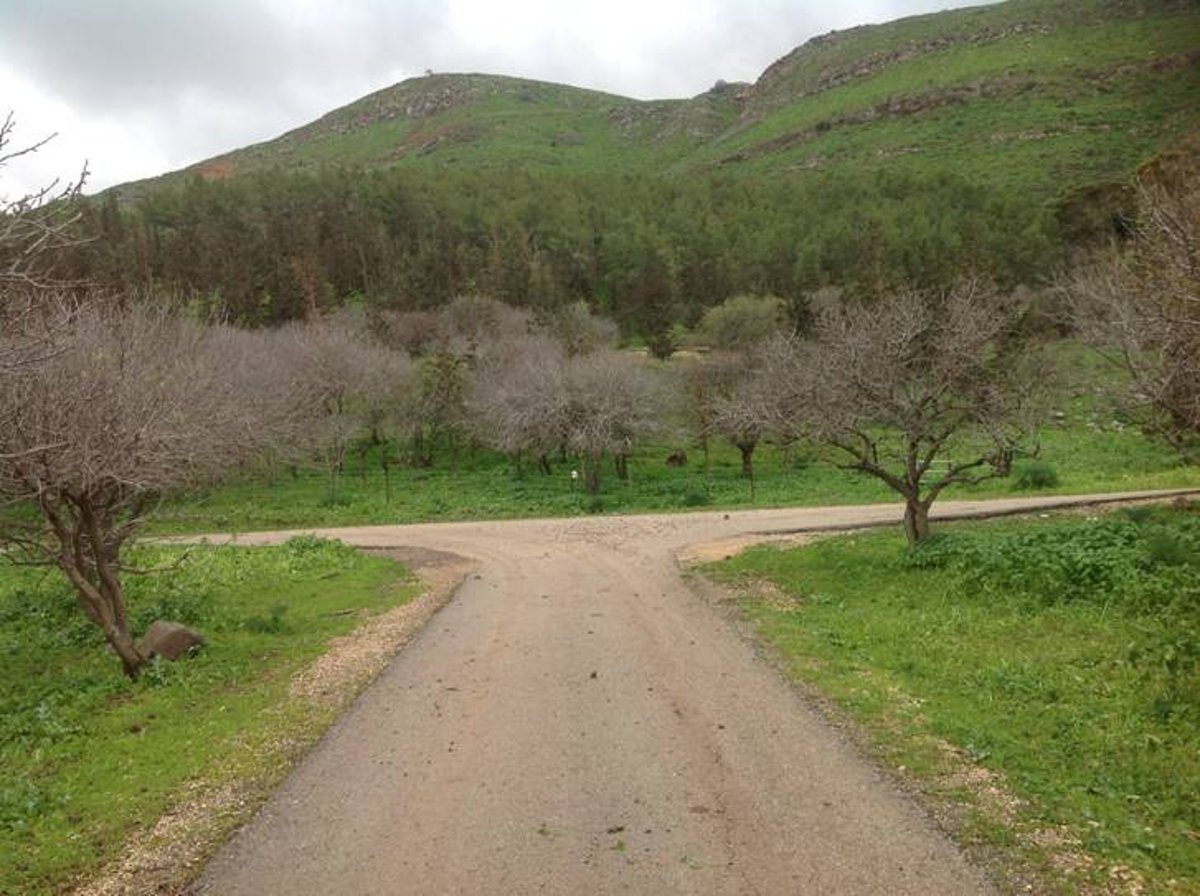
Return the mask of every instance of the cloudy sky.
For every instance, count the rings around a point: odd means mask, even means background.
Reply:
[[[233,148],[268,139],[369,92],[424,72],[488,72],[561,82],[640,98],[685,97],[704,91],[718,79],[753,81],[768,64],[811,37],[834,29],[970,4],[972,0],[605,0],[101,0],[0,0],[0,116],[11,109],[18,125],[9,150],[56,132],[57,136],[46,148],[0,169],[0,196],[14,197],[59,175],[72,175],[87,161],[90,169],[89,191],[175,169]]]

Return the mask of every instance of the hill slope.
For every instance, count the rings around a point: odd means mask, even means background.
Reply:
[[[693,99],[646,102],[562,85],[491,75],[430,75],[385,88],[276,139],[220,156],[184,170],[210,179],[267,169],[307,169],[330,164],[353,168],[515,165],[576,173],[630,172],[684,174],[719,169],[755,174],[895,168],[924,172],[945,170],[1005,188],[1053,196],[1068,188],[1121,177],[1200,123],[1200,6],[1185,0],[1011,0],[1002,4],[916,17],[817,37],[771,65],[754,85],[719,83]]]

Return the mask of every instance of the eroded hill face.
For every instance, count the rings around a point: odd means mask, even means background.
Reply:
[[[836,32],[812,40],[770,65],[754,85],[722,83],[692,99],[643,101],[557,84],[482,74],[433,74],[385,88],[272,141],[229,153],[185,170],[212,179],[274,169],[425,167],[517,168],[587,174],[693,174],[716,170],[756,176],[823,171],[858,173],[887,167],[922,174],[947,171],[1007,190],[1055,198],[1074,188],[1127,177],[1141,164],[1200,124],[1200,7],[1188,0],[1013,0],[1002,4],[958,10]]]

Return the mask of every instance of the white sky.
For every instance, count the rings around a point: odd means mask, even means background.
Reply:
[[[424,72],[486,72],[560,82],[640,98],[694,96],[718,80],[753,81],[773,61],[813,36],[835,29],[981,2],[977,0],[597,0],[71,0],[0,0],[0,116],[11,109],[19,126],[10,150],[56,132],[51,145],[0,170],[0,196],[15,197],[58,176],[73,177],[87,160],[90,170],[89,191],[171,170],[247,144],[269,139],[372,91]]]

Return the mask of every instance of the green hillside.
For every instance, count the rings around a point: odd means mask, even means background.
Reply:
[[[770,66],[754,85],[718,83],[712,90],[689,100],[640,101],[562,85],[492,75],[439,73],[382,89],[277,139],[226,154],[186,169],[209,179],[255,171],[339,166],[355,168],[519,166],[584,174],[626,172],[689,174],[717,168],[752,174],[897,168],[918,172],[947,170],[990,183],[1050,196],[1072,187],[1124,176],[1200,122],[1200,5],[1180,0],[1013,0],[1000,4],[916,17],[819,36]]]
[[[1200,133],[1200,4],[1189,0],[1012,0],[839,32],[814,39],[768,67],[755,84],[717,84],[694,99],[642,101],[556,84],[483,74],[435,74],[383,89],[274,140],[234,151],[176,173],[114,189],[87,210],[89,227],[103,238],[80,249],[78,274],[110,287],[185,296],[237,321],[274,324],[352,301],[401,310],[435,309],[461,294],[481,294],[544,311],[580,300],[618,321],[627,337],[660,340],[677,323],[692,325],[707,307],[744,292],[780,295],[801,309],[814,290],[833,285],[871,295],[902,284],[936,285],[968,272],[1005,285],[1042,283],[1080,245],[1106,242],[1136,208],[1130,181],[1140,167]]]

